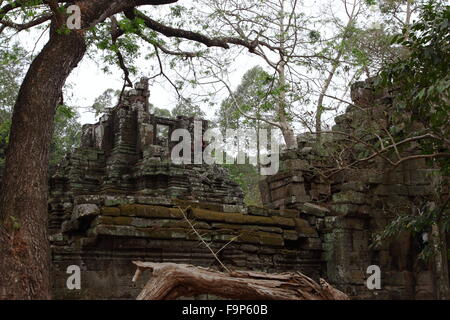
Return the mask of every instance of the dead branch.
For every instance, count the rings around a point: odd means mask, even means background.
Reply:
[[[195,234],[198,237],[202,244],[204,244],[206,247],[211,253],[215,259],[220,265],[223,269],[229,273],[230,273],[230,270],[225,266],[211,247],[204,239],[201,235],[197,230],[188,217],[184,210],[179,207],[178,208],[183,216],[183,217]],[[217,252],[221,251],[224,247],[223,247]],[[228,245],[228,244],[229,243],[225,244]]]
[[[144,262],[138,261],[132,261],[138,267],[132,281],[136,281],[143,271],[150,269],[152,276],[136,299],[141,300],[171,300],[181,297],[187,297],[202,294],[209,294],[230,299],[253,300],[349,300],[347,295],[329,285],[325,280],[321,279],[319,284],[310,278],[298,272],[274,274],[250,271],[235,271],[229,274],[210,269],[185,264]]]

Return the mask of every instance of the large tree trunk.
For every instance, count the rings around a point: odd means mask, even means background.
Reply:
[[[80,32],[72,32],[66,35],[52,32],[49,41],[32,63],[22,85],[14,108],[10,138],[10,143],[7,150],[5,169],[2,182],[0,198],[0,299],[50,299],[50,254],[47,233],[47,179],[49,148],[52,135],[55,110],[67,77],[82,58],[86,50],[84,35]]]
[[[348,296],[331,286],[322,279],[319,284],[299,272],[295,273],[272,274],[249,271],[235,271],[230,274],[185,264],[165,263],[156,263],[135,261],[134,264],[138,267],[133,282],[137,279],[143,271],[149,270],[153,273],[151,278],[137,298],[139,300],[172,300],[181,297],[190,297],[200,294],[210,294],[224,298],[246,300],[348,300]]]
[[[73,2],[80,7],[82,14],[82,29],[77,31],[73,30],[67,34],[57,32],[56,28],[65,24],[63,14],[53,21],[49,41],[31,65],[19,92],[18,99],[14,108],[10,138],[0,196],[0,299],[50,299],[50,254],[47,233],[47,174],[50,142],[53,130],[53,121],[56,107],[64,84],[68,76],[85,54],[86,46],[84,35],[87,29],[115,14],[140,5],[158,5],[176,2],[178,0],[108,0],[80,1]]]

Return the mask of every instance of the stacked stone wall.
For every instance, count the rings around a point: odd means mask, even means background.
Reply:
[[[427,263],[418,258],[424,244],[423,237],[428,234],[403,232],[378,246],[374,246],[374,237],[385,229],[389,222],[401,214],[418,214],[436,199],[448,196],[435,189],[436,178],[439,174],[439,168],[434,168],[424,159],[414,159],[393,167],[385,158],[375,157],[351,167],[344,167],[329,174],[336,166],[336,158],[346,163],[354,163],[355,159],[367,157],[367,152],[373,153],[372,146],[376,146],[379,141],[371,132],[384,136],[383,128],[398,127],[400,135],[409,129],[400,121],[392,117],[393,100],[392,93],[374,91],[372,80],[356,83],[352,88],[352,103],[344,114],[337,117],[331,135],[324,137],[323,147],[316,143],[315,137],[306,135],[298,136],[298,149],[286,151],[282,156],[282,172],[261,182],[264,204],[274,209],[297,208],[311,224],[317,228],[322,244],[323,274],[331,283],[355,298],[406,299],[425,299],[436,298],[436,279],[432,259]],[[372,265],[379,266],[382,272],[382,290],[369,290],[366,285],[367,268]],[[407,149],[401,146],[399,151],[404,156],[421,154],[419,144],[412,143]],[[354,138],[352,145],[337,157],[330,150],[337,145],[350,145],[348,137]],[[386,157],[395,161],[396,155],[393,149]]]

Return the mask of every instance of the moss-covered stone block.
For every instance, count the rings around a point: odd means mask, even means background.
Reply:
[[[146,217],[151,218],[164,218],[181,219],[183,218],[183,214],[181,210],[177,208],[172,208],[160,206],[139,205],[135,204],[126,204],[119,206],[121,215],[126,216]]]
[[[99,235],[103,235],[119,237],[143,237],[153,239],[186,239],[188,235],[189,230],[180,228],[141,228],[129,226],[115,225],[106,225],[100,224],[92,229],[92,233]]]
[[[310,226],[310,224],[306,220],[297,218],[299,219],[294,219],[295,221],[295,228],[297,232],[298,237],[318,237],[318,234],[316,229]]]
[[[121,212],[119,208],[117,207],[102,207],[100,211],[101,213],[101,215],[108,216],[119,216]]]
[[[296,226],[294,219],[292,218],[278,217],[276,216],[271,218],[274,222],[275,225],[277,225],[285,227],[292,228]]]
[[[259,237],[260,239],[260,243],[261,245],[278,246],[284,246],[284,241],[282,236],[278,234],[267,233],[263,232],[258,232]]]
[[[304,203],[301,207],[302,212],[312,215],[320,217],[323,217],[330,214],[330,210],[328,208],[324,207],[311,203]]]

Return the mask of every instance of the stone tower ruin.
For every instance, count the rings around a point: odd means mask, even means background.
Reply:
[[[133,284],[130,280],[134,270],[133,260],[187,263],[204,266],[217,267],[214,258],[193,233],[183,216],[183,209],[195,222],[199,232],[216,250],[229,243],[220,254],[221,261],[230,268],[262,270],[269,272],[299,270],[318,280],[321,272],[321,244],[317,231],[295,210],[272,210],[265,208],[244,206],[242,189],[229,176],[227,171],[219,165],[173,164],[169,157],[173,143],[168,139],[174,129],[183,128],[192,133],[193,123],[197,119],[180,116],[175,119],[157,117],[149,112],[147,80],[143,79],[131,90],[127,91],[119,104],[105,113],[96,124],[83,126],[82,145],[66,158],[50,176],[49,226],[51,237],[53,265],[53,282],[55,298],[69,298],[132,299],[136,297],[145,282]],[[71,265],[78,265],[82,271],[82,289],[71,291],[66,288],[67,268]],[[166,137],[159,135],[161,125],[165,127]],[[207,121],[203,121],[203,128],[207,128]]]

